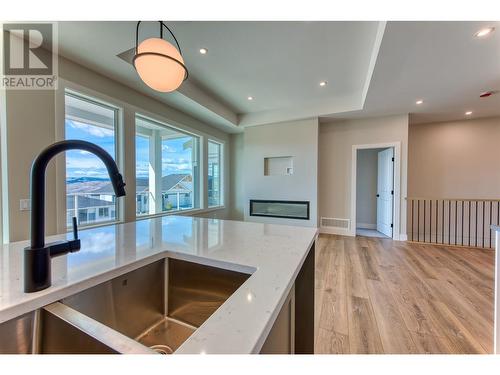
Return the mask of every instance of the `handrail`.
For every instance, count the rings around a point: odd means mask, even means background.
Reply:
[[[490,202],[500,202],[500,198],[496,199],[480,198],[452,198],[432,197],[406,197],[403,199],[408,200],[435,200],[456,201],[478,201],[483,202],[481,201]]]

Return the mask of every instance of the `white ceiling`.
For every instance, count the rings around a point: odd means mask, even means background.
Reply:
[[[154,92],[142,83],[131,65],[116,56],[134,46],[136,22],[60,22],[59,27],[59,52],[64,56],[181,110],[213,126],[232,132],[240,131],[245,126],[317,116],[326,121],[337,118],[406,113],[412,113],[412,121],[421,122],[448,120],[463,117],[464,110],[473,110],[475,116],[500,115],[499,95],[479,100],[479,92],[500,88],[500,22],[358,22],[168,22],[179,41],[190,76],[178,92],[166,94]],[[484,25],[495,25],[498,32],[486,39],[478,40],[472,35]],[[157,23],[149,22],[141,24],[140,40],[158,33]],[[208,54],[202,55],[198,52],[201,47],[208,48]],[[414,101],[423,98],[426,103],[417,107]],[[322,88],[318,83],[324,79],[329,84]],[[249,95],[255,97],[253,101],[246,100]]]
[[[328,116],[334,118],[362,117],[376,115],[409,113],[412,123],[446,121],[466,118],[465,111],[473,111],[472,117],[500,116],[500,93],[484,99],[478,98],[481,93],[490,90],[500,90],[500,22],[388,22],[385,32],[363,110]],[[486,26],[496,26],[496,32],[483,39],[476,38],[473,34]],[[425,100],[421,106],[415,104],[418,99]]]
[[[187,48],[185,54],[191,72],[197,81],[221,98],[225,98],[232,109],[239,113],[251,113],[279,108],[287,108],[307,100],[342,97],[349,93],[358,92],[362,90],[377,26],[377,22],[338,22],[334,23],[320,22],[189,22],[185,23],[172,23],[173,28]],[[202,57],[198,52],[198,48],[206,45],[210,52]],[[317,83],[326,79],[333,83],[322,89]],[[256,99],[252,101],[246,100],[251,94]]]

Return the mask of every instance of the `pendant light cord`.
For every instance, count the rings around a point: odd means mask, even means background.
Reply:
[[[156,21],[160,23],[160,38],[163,39],[163,27],[166,28],[174,40],[176,44],[180,54],[182,57],[182,52],[179,44],[175,36],[169,27],[162,21]],[[135,49],[137,55],[138,52],[138,47],[139,31],[139,27],[142,21],[138,21],[136,28],[136,44]]]
[[[181,55],[182,57],[182,52],[179,44],[175,36],[169,27],[162,21],[157,21],[160,22],[161,26],[165,27],[169,32],[173,38],[178,48],[179,52]],[[161,31],[161,35],[163,38],[163,34]],[[163,30],[163,28],[160,29]]]

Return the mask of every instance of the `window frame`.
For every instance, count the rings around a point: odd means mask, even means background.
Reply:
[[[56,139],[66,140],[66,131],[65,127],[66,119],[66,95],[97,105],[113,110],[114,114],[114,154],[114,159],[122,176],[123,174],[123,114],[124,110],[120,103],[111,100],[104,95],[77,85],[65,83],[61,86],[56,97],[56,115],[58,118],[56,128]],[[72,230],[72,227],[67,225],[66,214],[67,216],[66,169],[66,155],[64,152],[56,162],[57,174],[57,183],[56,192],[58,196],[64,196],[60,203],[58,198],[57,210],[58,216],[57,221],[59,230],[67,232]],[[124,222],[124,211],[125,211],[123,199],[116,198],[115,203],[115,219],[96,222],[88,224],[77,224],[82,228],[90,228],[103,226],[120,223]]]
[[[207,179],[206,204],[206,209],[212,209],[223,208],[225,207],[224,194],[224,176],[225,170],[224,165],[225,161],[224,154],[224,143],[211,137],[207,139],[206,175]],[[209,164],[208,149],[210,142],[219,146],[219,204],[217,205],[210,206],[208,200],[208,174]]]
[[[207,152],[208,144],[206,140],[210,139],[223,145],[222,155],[223,159],[221,179],[222,204],[226,204],[227,180],[228,160],[226,156],[228,139],[219,136],[200,127],[195,123],[191,125],[189,116],[171,109],[171,114],[161,106],[156,108],[150,105],[145,108],[139,102],[126,100],[122,97],[113,95],[113,90],[102,90],[93,84],[88,86],[65,78],[59,77],[58,87],[55,91],[55,106],[56,112],[55,123],[55,141],[65,140],[65,110],[64,95],[67,90],[119,109],[119,116],[117,132],[117,145],[119,149],[117,164],[127,185],[126,190],[132,186],[130,180],[136,178],[135,163],[135,138],[132,142],[129,137],[135,137],[135,115],[139,115],[154,122],[163,123],[179,131],[197,136],[199,140],[199,208],[170,212],[137,216],[136,209],[135,192],[131,203],[129,195],[118,200],[118,207],[117,222],[109,222],[86,226],[86,228],[98,227],[128,221],[134,221],[172,215],[192,215],[198,213],[205,213],[225,209],[225,205],[216,207],[208,208],[207,173]],[[66,212],[65,157],[63,153],[55,157],[56,173],[56,213],[57,233],[65,233],[72,229],[66,227]],[[4,222],[4,237],[7,230],[7,223]],[[133,161],[129,160],[132,152],[134,152]],[[131,141],[134,146],[129,149]]]
[[[143,137],[148,139],[149,147],[149,153],[151,156],[151,149],[153,141],[153,138],[151,134],[142,134],[137,132],[137,116],[135,113],[134,117],[135,135],[134,139],[135,157],[135,163],[134,167],[135,169],[135,173],[136,187],[137,187],[137,141],[136,143],[137,137]],[[135,217],[138,218],[142,218],[153,214],[149,213],[139,214],[137,212],[137,188],[136,188],[135,197]],[[148,195],[148,201],[150,198],[148,193]]]
[[[205,189],[203,189],[204,170],[203,165],[204,163],[202,149],[205,136],[196,132],[184,129],[170,123],[170,121],[164,121],[154,117],[144,114],[145,112],[136,110],[134,114],[134,119],[135,137],[137,137],[137,119],[139,118],[145,121],[162,128],[169,129],[187,136],[197,138],[197,155],[198,169],[197,176],[193,175],[193,200],[198,200],[198,207],[194,207],[182,210],[183,209],[157,212],[146,214],[137,215],[137,209],[135,206],[135,214],[136,220],[159,216],[170,215],[199,211],[204,209],[205,195]],[[154,137],[150,137],[150,147],[155,148],[154,142]],[[163,138],[160,135],[160,146]],[[135,144],[135,152],[137,149],[137,144]],[[161,151],[160,153],[160,164],[161,162]],[[154,197],[156,202],[158,197]],[[136,177],[137,182],[137,173],[135,173]]]

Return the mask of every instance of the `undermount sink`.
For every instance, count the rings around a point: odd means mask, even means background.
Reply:
[[[6,322],[0,325],[0,354],[82,354],[86,353],[91,354],[95,354],[118,353],[103,343],[73,325],[49,310],[58,304],[54,304],[42,309],[37,310]]]
[[[248,278],[249,274],[232,271],[175,259],[163,259],[91,288],[38,310],[6,322],[0,325],[0,353],[95,353],[153,353],[170,354],[176,351],[202,323],[208,319]]]

